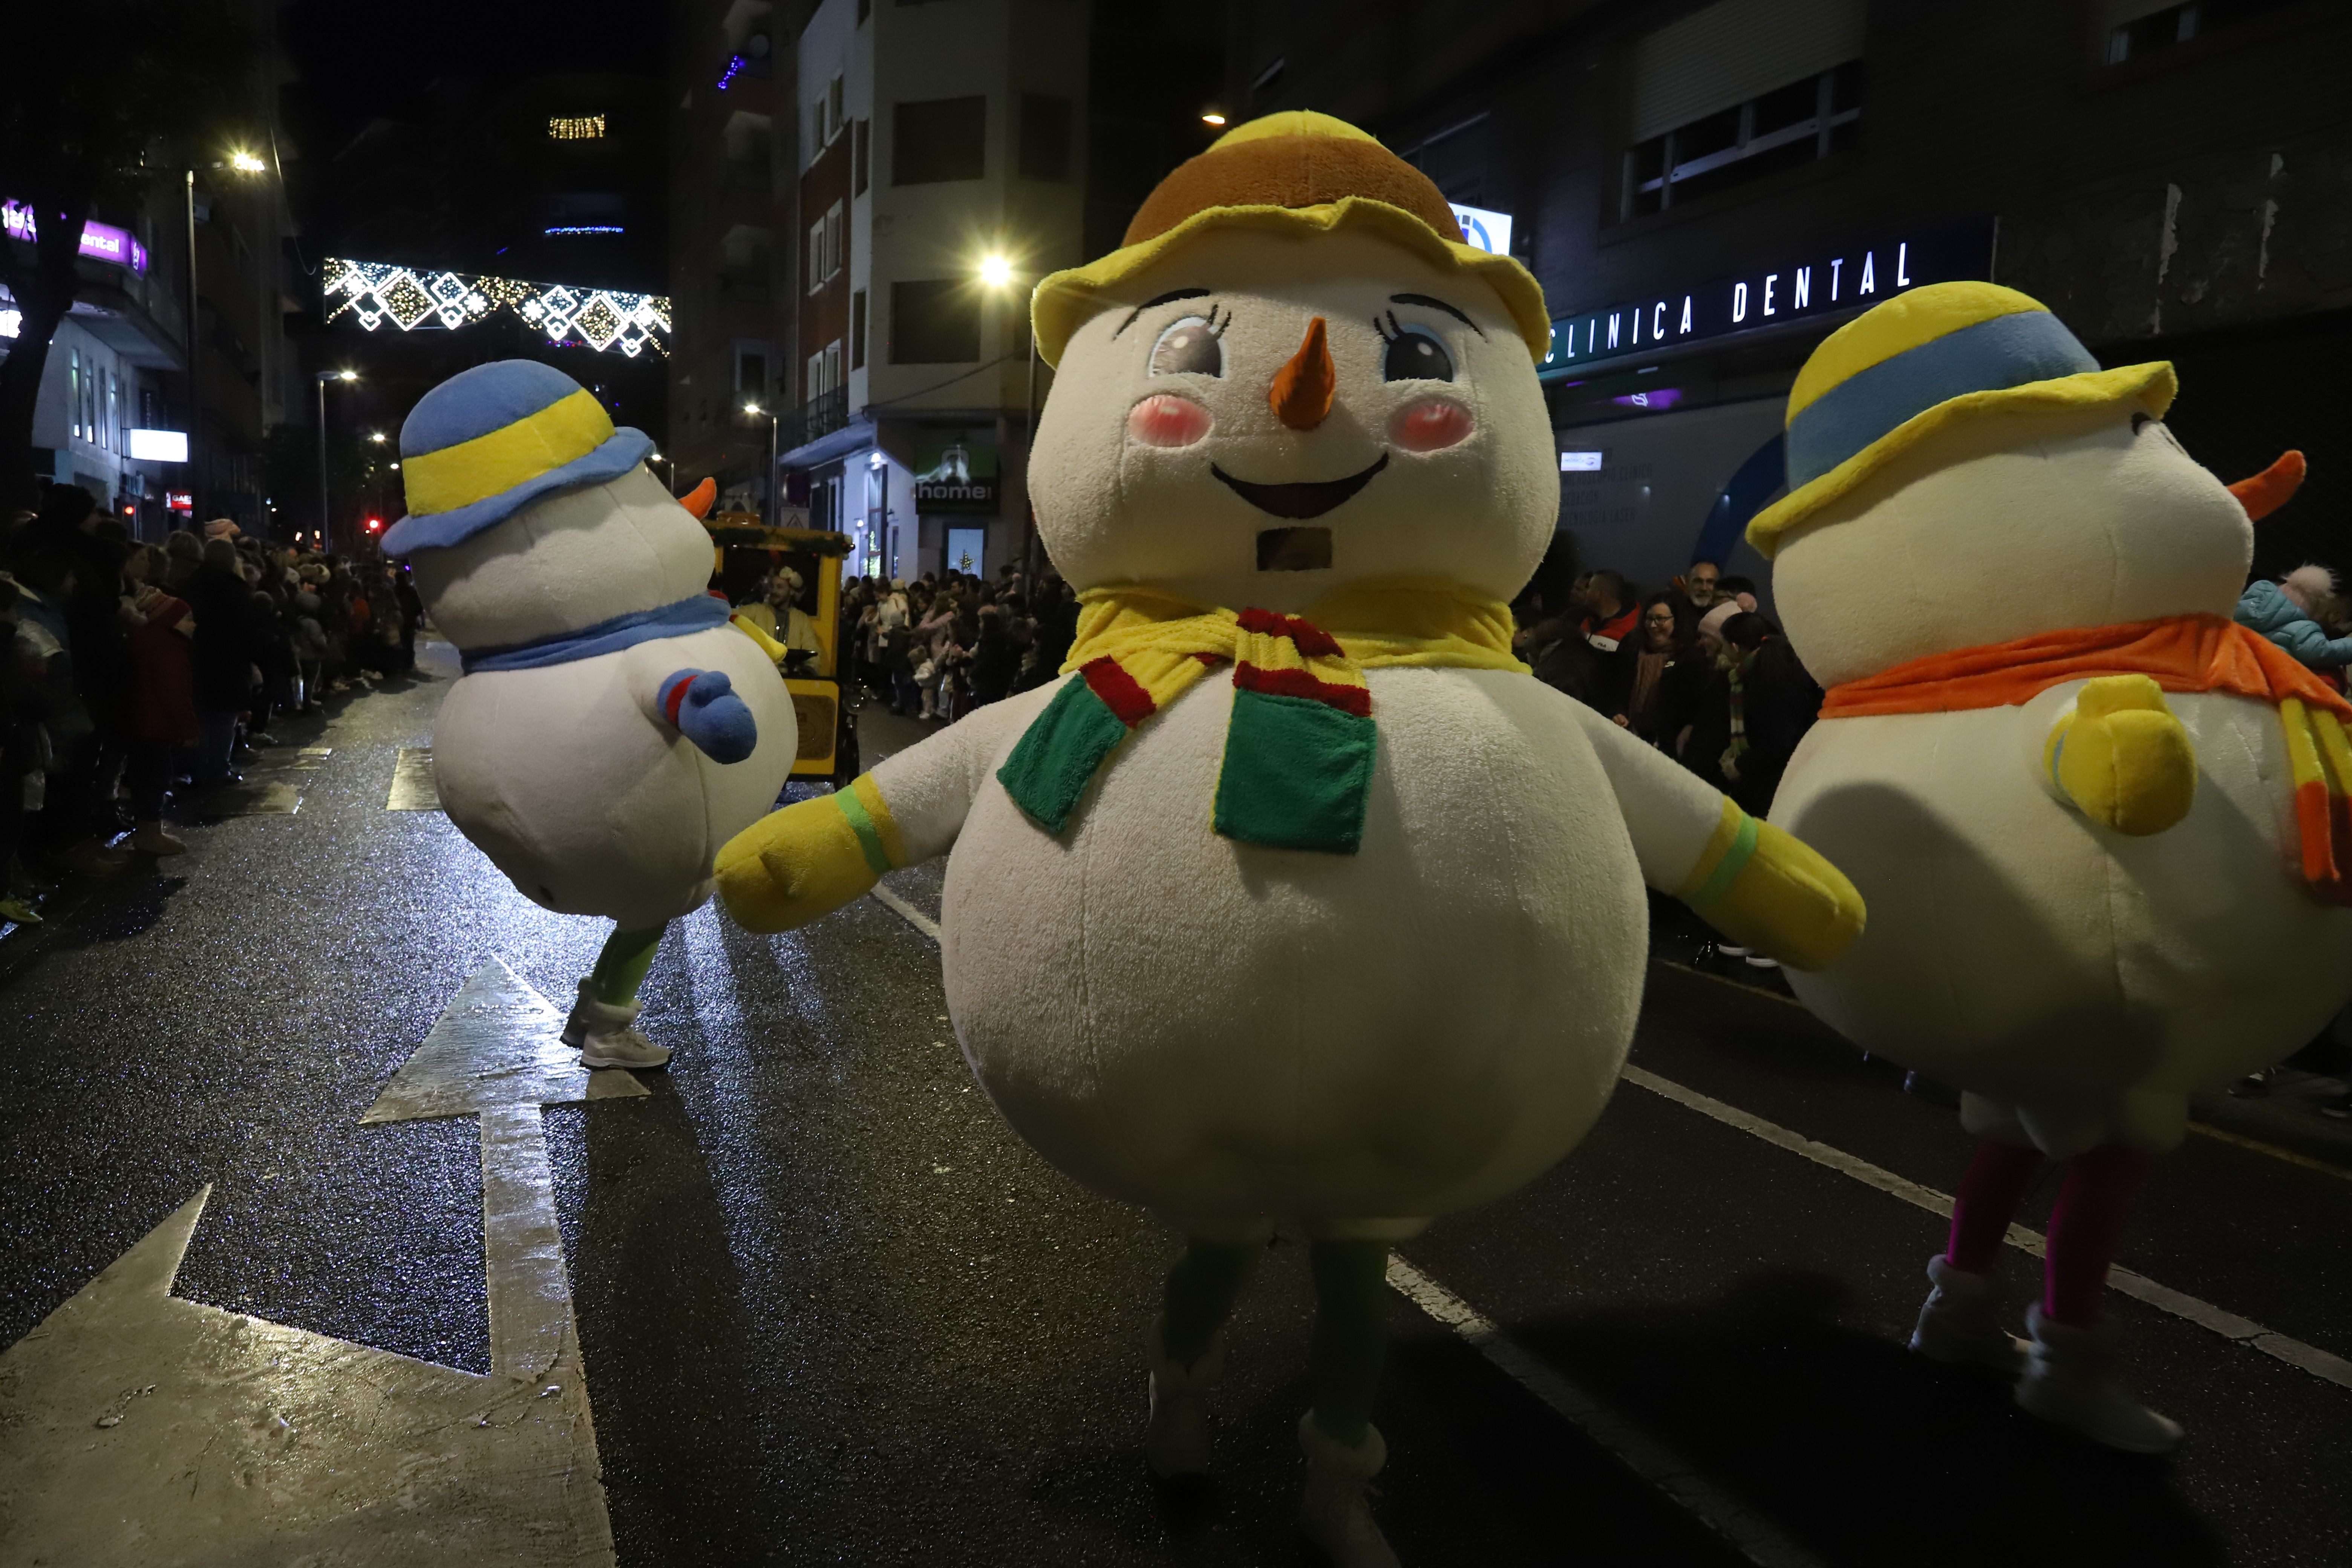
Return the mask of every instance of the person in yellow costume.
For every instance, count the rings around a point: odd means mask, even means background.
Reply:
[[[1563,1157],[1599,1116],[1629,1048],[1647,958],[1645,883],[1683,896],[1723,931],[1799,966],[1831,962],[1862,930],[1862,904],[1834,868],[1593,713],[1535,680],[1512,653],[1508,603],[1550,541],[1559,500],[1553,444],[1535,371],[1549,331],[1538,286],[1517,261],[1465,247],[1436,187],[1361,131],[1321,114],[1286,112],[1235,129],[1161,182],[1112,255],[1043,280],[1032,304],[1041,354],[1058,367],[1030,469],[1040,534],[1082,601],[1077,633],[1058,684],[984,709],[830,795],[785,808],[736,838],[719,857],[720,894],[734,918],[760,931],[801,925],[866,892],[884,871],[949,851],[941,938],[947,994],[963,1054],[1002,1115],[1048,1160],[1089,1186],[1155,1210],[1188,1237],[1149,1335],[1148,1461],[1163,1477],[1207,1470],[1206,1396],[1222,1366],[1223,1321],[1278,1219],[1306,1234],[1318,1300],[1301,1528],[1339,1563],[1394,1563],[1363,1496],[1386,1451],[1372,1423],[1388,1250],[1442,1215],[1507,1194]]]

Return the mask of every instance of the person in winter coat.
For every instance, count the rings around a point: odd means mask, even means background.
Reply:
[[[238,717],[250,704],[254,656],[250,642],[250,592],[242,575],[234,544],[224,537],[205,542],[200,569],[189,578],[183,596],[195,616],[193,652],[193,689],[200,733],[196,752],[195,779],[200,788],[240,781],[230,767]]]
[[[187,603],[161,590],[151,580],[167,565],[160,550],[142,546],[126,564],[124,574],[136,622],[128,637],[133,663],[128,767],[134,826],[131,848],[158,857],[184,853],[186,845],[164,830],[161,819],[174,749],[196,746],[201,737],[194,699],[193,614]]]
[[[1721,621],[1715,670],[1683,732],[1679,756],[1685,766],[1756,816],[1768,814],[1781,776],[1802,735],[1817,718],[1823,695],[1787,643],[1760,615],[1738,610]]]
[[[1670,592],[1654,595],[1643,609],[1638,629],[1609,658],[1600,706],[1618,723],[1653,745],[1664,745],[1687,721],[1706,684],[1710,662],[1697,652],[1694,616],[1682,595]]]
[[[2321,605],[2336,593],[2335,574],[2326,567],[2308,563],[2290,573],[2277,584],[2261,579],[2248,585],[2237,604],[2233,619],[2260,634],[2308,668],[2322,670],[2338,669],[2352,664],[2352,637],[2331,637],[2318,619]]]
[[[1003,700],[1016,672],[1017,652],[1007,634],[1005,612],[996,605],[987,605],[978,611],[976,639],[968,673],[975,707]]]

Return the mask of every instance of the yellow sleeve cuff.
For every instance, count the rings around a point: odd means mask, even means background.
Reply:
[[[2050,783],[2089,818],[2126,836],[2147,836],[2164,831],[2180,821],[2195,803],[2198,763],[2187,730],[2169,710],[2157,683],[2147,676],[2100,677],[2084,684],[2072,712],[2055,723],[2045,742],[2043,763]]]
[[[721,900],[738,922],[754,931],[782,931],[803,925],[871,890],[883,873],[907,863],[903,839],[870,775],[861,775],[848,789],[789,805],[747,828],[724,846],[715,860],[715,874]]]
[[[1723,934],[1800,970],[1818,970],[1834,962],[1862,933],[1866,917],[1863,900],[1848,879],[1819,853],[1777,826],[1750,816],[1727,797],[1717,827],[1677,895]]]

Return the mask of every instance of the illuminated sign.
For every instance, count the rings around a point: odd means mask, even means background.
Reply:
[[[588,116],[568,117],[551,117],[548,122],[548,136],[554,140],[573,140],[602,139],[605,133],[605,117],[601,114]]]
[[[1645,411],[1660,412],[1672,408],[1682,401],[1685,395],[1680,388],[1660,387],[1613,396],[1609,400],[1616,405]]]
[[[191,492],[176,491],[168,491],[165,498],[166,506],[169,510],[184,513],[193,513],[193,497]]]
[[[129,458],[136,460],[183,464],[188,460],[188,440],[185,432],[156,429],[133,428],[127,431]]]
[[[1604,453],[1595,450],[1562,450],[1559,455],[1559,472],[1599,472],[1603,465]]]
[[[323,278],[328,322],[349,321],[373,332],[388,324],[403,331],[463,328],[509,310],[559,346],[583,346],[634,357],[648,351],[666,356],[671,323],[668,298],[606,289],[532,282],[328,257]]]
[[[618,235],[625,232],[624,226],[615,225],[551,226],[543,230],[544,236],[558,237],[593,235]]]
[[[1833,250],[1687,288],[1554,319],[1549,351],[1538,369],[1545,380],[1559,379],[1594,364],[1813,319],[1837,319],[1926,283],[1987,278],[1991,265],[1992,222],[1981,219]]]
[[[1467,244],[1475,248],[1497,255],[1509,255],[1513,219],[1509,214],[1454,204],[1451,209]]]
[[[13,308],[0,309],[0,338],[16,338],[21,330],[21,310]]]
[[[125,230],[92,221],[84,225],[79,248],[81,255],[145,272],[149,257],[143,247]],[[30,209],[12,201],[0,205],[0,230],[12,238],[30,243],[37,241],[37,224]]]

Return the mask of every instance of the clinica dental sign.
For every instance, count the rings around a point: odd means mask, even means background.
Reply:
[[[1598,363],[1816,318],[1848,315],[1922,284],[1987,278],[1991,265],[1991,220],[1979,219],[1844,247],[1686,288],[1553,319],[1550,349],[1539,370],[1545,380],[1562,379]]]

